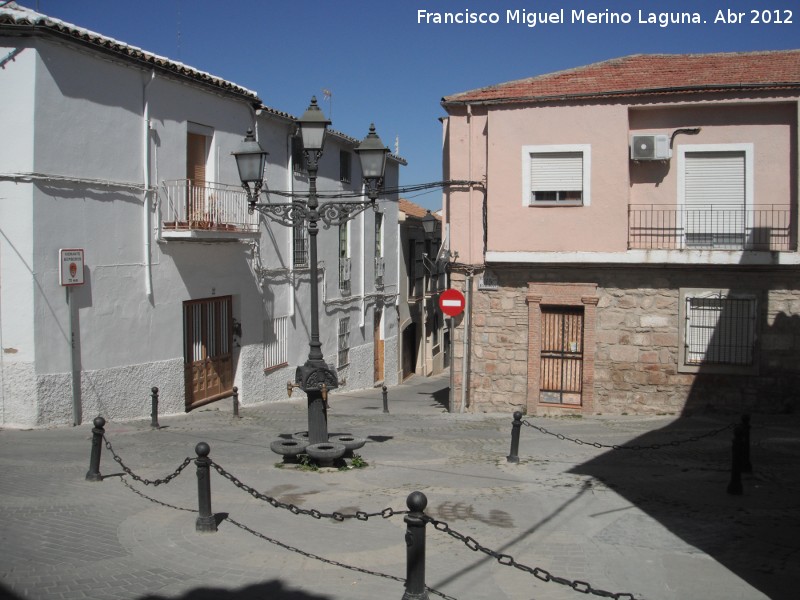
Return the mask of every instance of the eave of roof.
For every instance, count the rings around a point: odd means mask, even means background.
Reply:
[[[800,90],[800,50],[776,51],[673,55],[634,55],[613,59],[575,68],[472,90],[442,98],[442,107],[522,103],[536,103],[621,97],[643,97],[656,95],[764,90]]]
[[[88,47],[100,52],[117,56],[150,69],[154,68],[178,77],[188,79],[244,98],[253,103],[262,103],[257,93],[242,86],[173,60],[155,54],[95,32],[48,16],[20,6],[13,2],[0,7],[0,32],[9,35],[29,36],[34,35],[48,35]]]
[[[258,110],[278,118],[296,123],[299,118],[289,113],[266,106],[256,92],[229,81],[176,61],[163,57],[109,37],[20,6],[14,1],[0,7],[0,33],[23,36],[40,35],[49,35],[88,47],[100,52],[111,54],[149,69],[154,68],[177,77],[184,78],[245,99]],[[339,138],[349,145],[356,147],[360,141],[337,130],[329,130],[329,134]],[[406,165],[407,161],[400,156],[389,153],[388,158],[402,165]]]

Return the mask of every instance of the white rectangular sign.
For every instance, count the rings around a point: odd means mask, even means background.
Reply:
[[[60,282],[62,286],[84,285],[84,249],[59,249]]]

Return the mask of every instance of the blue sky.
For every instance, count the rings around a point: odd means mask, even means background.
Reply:
[[[393,149],[399,137],[399,152],[409,163],[400,176],[403,185],[441,180],[441,96],[635,53],[693,53],[800,48],[800,5],[797,1],[673,0],[389,0],[18,0],[19,4],[217,75],[258,92],[266,105],[300,116],[313,95],[317,95],[334,128],[356,138],[364,137],[372,120],[385,144]],[[419,22],[418,10],[466,14],[497,13],[497,24],[438,24]],[[565,22],[535,25],[507,23],[506,11],[549,12],[564,9]],[[629,24],[572,23],[572,10],[580,11],[630,13]],[[644,21],[653,13],[698,12],[705,23],[667,25],[639,23],[641,10]],[[436,190],[410,199],[427,207],[439,207],[442,197]],[[718,10],[744,13],[744,23],[714,22]],[[772,23],[753,23],[754,11]],[[323,88],[332,91],[331,101],[323,100]]]

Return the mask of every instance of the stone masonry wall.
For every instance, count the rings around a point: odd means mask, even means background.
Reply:
[[[593,364],[583,366],[593,369],[593,413],[624,414],[685,413],[709,408],[774,412],[800,409],[800,293],[796,271],[735,268],[724,270],[703,268],[681,269],[623,267],[619,268],[493,268],[498,285],[496,290],[478,290],[478,273],[473,281],[472,346],[469,367],[469,411],[487,412],[521,410],[531,413],[553,412],[551,404],[543,408],[528,390],[529,373],[528,354],[529,313],[526,298],[529,282],[574,283],[597,284],[598,300],[595,323],[585,323],[585,327],[596,327]],[[728,289],[757,295],[758,313],[756,356],[759,365],[755,374],[679,373],[680,315],[680,288]],[[464,324],[463,318],[454,330],[455,398],[460,398]],[[452,273],[453,286],[465,292],[465,276],[460,273]]]

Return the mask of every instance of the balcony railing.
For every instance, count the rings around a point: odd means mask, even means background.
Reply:
[[[695,249],[730,250],[787,251],[796,248],[796,242],[791,234],[791,211],[789,205],[762,205],[752,208],[710,205],[683,207],[672,205],[629,205],[628,234],[628,249],[690,250]]]
[[[254,233],[258,231],[259,226],[258,213],[248,214],[248,205],[246,195],[241,187],[212,183],[201,185],[194,185],[189,179],[163,182],[166,199],[166,212],[164,216],[163,229],[167,231]]]

